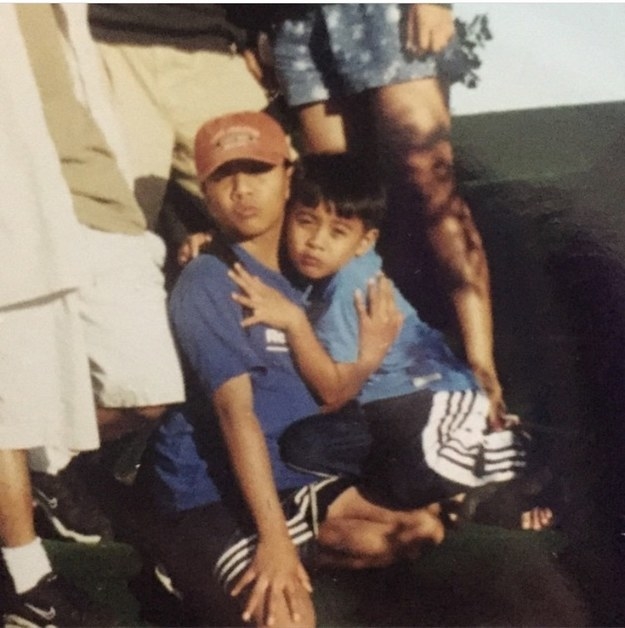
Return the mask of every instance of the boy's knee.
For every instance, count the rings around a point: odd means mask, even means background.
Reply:
[[[313,603],[309,593],[301,587],[299,591],[291,593],[294,596],[292,605],[288,605],[286,601],[274,607],[274,615],[272,625],[287,628],[314,628],[316,625],[316,617]],[[253,626],[267,626],[265,619],[266,609],[263,605],[252,619]],[[300,619],[295,622],[292,617],[292,608],[296,608]]]

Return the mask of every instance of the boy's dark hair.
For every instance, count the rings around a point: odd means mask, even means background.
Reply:
[[[297,163],[292,179],[291,194],[287,210],[291,209],[295,203],[314,208],[322,201],[329,202],[338,216],[345,218],[359,218],[367,229],[378,228],[383,220],[386,204],[386,196],[377,174],[366,159],[347,153],[340,154],[318,154],[305,156]]]

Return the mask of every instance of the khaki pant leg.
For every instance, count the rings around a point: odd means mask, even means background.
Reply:
[[[194,140],[199,127],[209,119],[240,111],[260,111],[268,105],[266,93],[249,71],[241,55],[204,50],[186,51],[163,47],[158,50],[159,65],[162,69],[162,101],[167,118],[171,121],[175,134],[173,161],[174,176],[184,189],[200,197],[194,162]]]
[[[134,176],[134,191],[150,225],[154,225],[160,210],[170,174],[175,135],[172,123],[163,111],[161,100],[161,78],[166,69],[160,67],[157,47],[99,43],[98,47],[109,78],[114,107],[119,118],[127,144],[131,170]]]
[[[132,167],[135,171],[137,196],[151,224],[160,210],[166,183],[172,167],[177,180],[186,190],[199,197],[200,193],[195,177],[194,154],[193,146],[196,132],[205,121],[232,112],[247,110],[258,111],[264,109],[268,102],[265,92],[248,70],[244,60],[240,55],[206,50],[185,50],[167,46],[148,46],[99,43],[99,47],[111,82],[115,106],[121,119],[128,143]]]

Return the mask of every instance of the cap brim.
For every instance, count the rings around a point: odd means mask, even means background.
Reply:
[[[241,147],[240,149],[236,148],[228,150],[227,154],[223,154],[220,159],[216,160],[207,166],[202,173],[198,173],[199,181],[203,182],[220,168],[224,165],[236,161],[253,161],[275,167],[288,161],[288,157],[280,153],[269,151],[250,151],[248,147]]]

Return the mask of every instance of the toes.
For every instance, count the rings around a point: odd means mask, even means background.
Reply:
[[[550,508],[544,507],[535,507],[529,511],[523,512],[521,516],[521,528],[524,530],[530,530],[539,531],[552,527],[554,520],[553,512]]]

